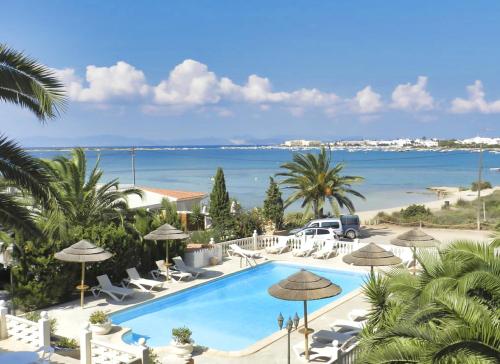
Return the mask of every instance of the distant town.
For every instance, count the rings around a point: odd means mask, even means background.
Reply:
[[[500,149],[500,138],[477,137],[466,139],[450,139],[442,140],[434,138],[422,138],[414,139],[404,138],[388,140],[373,140],[371,139],[357,140],[320,141],[316,140],[286,140],[279,146],[293,148],[310,148],[326,146],[338,149],[360,149],[371,150],[375,149],[386,150],[405,150],[434,149],[438,150],[445,149],[477,149],[481,148],[497,150]]]

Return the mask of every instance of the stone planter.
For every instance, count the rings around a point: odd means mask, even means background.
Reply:
[[[111,330],[112,328],[112,324],[110,320],[107,321],[107,322],[100,324],[90,324],[90,330],[91,330],[93,334],[100,335],[104,335],[108,334]]]
[[[214,266],[218,264],[219,262],[217,257],[213,256],[209,258],[209,264],[210,266]]]
[[[193,351],[193,347],[192,343],[189,343],[185,344],[179,343],[174,340],[171,343],[172,353],[176,355],[177,357],[186,359],[190,358]]]

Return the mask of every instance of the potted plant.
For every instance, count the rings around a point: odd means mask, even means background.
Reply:
[[[93,312],[90,316],[89,321],[90,325],[90,329],[94,334],[99,335],[104,335],[108,334],[111,330],[112,324],[107,315],[104,311],[98,311]]]
[[[193,340],[191,339],[192,331],[186,327],[181,327],[179,328],[172,328],[172,336],[173,340],[171,345],[174,347],[174,351],[177,356],[183,358],[189,358],[193,350]]]

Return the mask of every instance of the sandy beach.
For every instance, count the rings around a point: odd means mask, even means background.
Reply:
[[[440,210],[446,200],[451,204],[455,204],[460,199],[468,201],[471,201],[477,198],[477,191],[467,190],[461,191],[456,187],[429,187],[428,189],[436,192],[437,197],[439,192],[439,198],[433,201],[420,203],[420,205],[424,205],[432,211]],[[373,210],[361,211],[357,212],[358,215],[362,224],[369,225],[373,224],[372,220],[374,219],[379,212],[384,212],[390,214],[401,210],[402,209],[407,207],[408,205],[401,206],[390,208]],[[496,190],[500,190],[500,186],[494,186],[493,188],[482,190],[481,195],[482,197],[490,195]]]

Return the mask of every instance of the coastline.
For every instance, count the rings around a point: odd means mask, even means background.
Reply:
[[[460,199],[471,201],[477,198],[477,191],[467,190],[461,191],[456,187],[449,187],[444,186],[440,187],[429,187],[428,189],[436,192],[441,191],[443,197],[429,202],[418,203],[419,205],[423,205],[433,211],[440,210],[445,201],[449,201],[451,205],[455,203]],[[378,213],[383,212],[389,214],[402,210],[410,205],[401,205],[403,206],[381,209],[360,211],[356,213],[359,217],[362,224],[367,225],[370,220],[374,219]],[[495,186],[489,189],[485,189],[480,192],[482,197],[490,195],[496,190],[500,190],[500,186]]]

